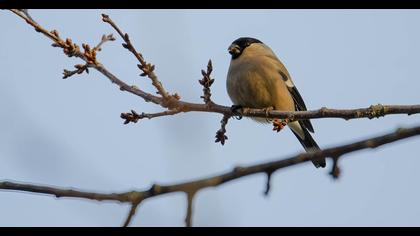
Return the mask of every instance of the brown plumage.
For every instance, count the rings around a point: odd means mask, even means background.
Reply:
[[[257,39],[249,38],[240,38],[233,42],[229,48],[232,58],[227,77],[227,91],[233,103],[244,107],[257,108],[267,108],[271,107],[276,110],[291,111],[303,111],[307,110],[306,106],[301,95],[293,83],[290,75],[285,67],[270,48]],[[301,120],[292,122],[288,124],[292,131],[306,151],[318,150],[319,147],[309,132],[315,132],[310,120]],[[326,167],[325,159],[318,161],[312,161],[316,167]],[[266,123],[269,121],[264,118],[251,118],[257,121]]]

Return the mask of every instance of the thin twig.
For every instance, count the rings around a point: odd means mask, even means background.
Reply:
[[[118,33],[125,42],[125,43],[121,44],[134,55],[140,63],[138,66],[143,72],[140,76],[145,76],[147,75],[152,81],[152,83],[158,91],[158,92],[163,98],[167,98],[170,96],[169,95],[165,90],[158,78],[154,72],[155,66],[150,64],[145,61],[141,53],[137,52],[137,51],[132,44],[127,33],[123,33],[119,28],[111,19],[108,15],[104,14],[102,14],[102,20],[107,23],[111,25]]]
[[[100,51],[101,50],[101,46],[105,43],[109,41],[115,41],[115,39],[112,34],[108,34],[110,35],[103,35],[101,39],[100,43],[98,43],[98,45],[94,47],[95,52],[96,51]]]
[[[132,110],[128,113],[121,113],[120,117],[125,120],[123,124],[127,124],[131,122],[136,123],[138,122],[138,120],[146,118],[149,119],[165,116],[178,114],[181,111],[175,110],[169,110],[157,113],[144,113],[138,114],[136,111]]]
[[[29,13],[28,9],[20,9],[22,13],[24,13],[29,20],[30,18],[30,20],[35,22],[36,23],[37,23],[31,16]]]
[[[138,207],[140,203],[135,203],[131,205],[130,210],[125,221],[123,225],[123,227],[127,227],[131,222],[133,217],[135,214]]]
[[[191,227],[192,225],[192,219],[193,203],[193,199],[195,195],[196,191],[195,190],[193,191],[186,192],[187,196],[187,211],[185,221],[187,227]]]
[[[84,72],[85,70],[88,74],[89,73],[88,66],[88,64],[83,64],[85,65],[79,64],[78,64],[74,66],[76,69],[76,70],[71,71],[64,69],[63,74],[63,79],[66,79],[76,74],[80,74]]]

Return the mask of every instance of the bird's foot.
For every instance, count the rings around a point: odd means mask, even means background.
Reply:
[[[270,107],[263,108],[263,112],[264,111],[266,116],[266,120],[267,122],[271,122],[273,120],[269,118],[268,119],[269,113],[270,111],[274,110],[274,107],[270,106]]]
[[[236,118],[238,120],[242,119],[243,115],[242,117],[242,112],[243,106],[239,105],[232,105],[231,108],[231,110],[233,114],[234,118]]]
[[[286,118],[287,119],[274,119],[273,124],[273,130],[278,132],[282,130],[290,121],[290,120]]]

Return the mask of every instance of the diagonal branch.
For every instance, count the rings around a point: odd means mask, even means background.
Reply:
[[[88,60],[85,56],[80,50],[80,47],[72,42],[71,39],[64,40],[61,38],[56,30],[50,32],[45,29],[35,22],[27,17],[24,13],[16,9],[11,9],[11,11],[26,21],[30,25],[38,32],[41,33],[49,38],[54,42],[53,46],[63,48],[64,53],[69,56],[74,56],[79,58],[88,63]],[[97,64],[89,65],[101,73],[113,83],[119,86],[120,90],[129,92],[142,98],[147,102],[152,102],[156,104],[160,104],[162,99],[158,97],[139,89],[135,86],[131,86],[127,84],[121,80],[116,76],[108,70],[97,60]]]
[[[137,51],[132,44],[127,33],[123,33],[116,24],[112,21],[108,15],[104,14],[102,14],[102,20],[107,23],[111,25],[118,33],[125,42],[125,43],[121,44],[134,55],[140,63],[138,66],[143,72],[140,76],[146,76],[146,75],[152,80],[152,84],[157,88],[159,94],[164,98],[168,98],[170,96],[169,95],[164,88],[158,78],[154,72],[155,66],[145,61],[141,53],[137,52]]]
[[[303,153],[287,158],[275,161],[244,167],[237,167],[232,170],[225,173],[193,181],[170,185],[160,185],[154,184],[150,189],[143,191],[133,191],[122,193],[116,193],[106,194],[102,193],[86,192],[70,189],[64,189],[38,185],[23,184],[12,182],[0,182],[0,189],[4,189],[47,194],[59,197],[64,197],[81,198],[100,201],[114,201],[131,203],[132,207],[124,225],[128,225],[141,201],[145,199],[160,195],[176,192],[183,192],[187,194],[188,200],[188,206],[186,222],[191,222],[192,206],[192,200],[195,193],[202,189],[210,187],[215,187],[225,183],[242,177],[259,173],[264,173],[271,174],[280,169],[310,161],[313,159],[319,159],[324,157],[331,158],[336,162],[338,158],[346,154],[364,149],[375,148],[389,143],[408,138],[413,136],[420,135],[420,125],[410,128],[402,128],[398,129],[394,132],[348,144],[325,149],[310,153]]]

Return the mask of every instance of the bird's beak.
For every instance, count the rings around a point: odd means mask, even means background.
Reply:
[[[228,50],[231,55],[236,55],[240,54],[240,47],[238,45],[234,44],[233,44],[229,46]]]

